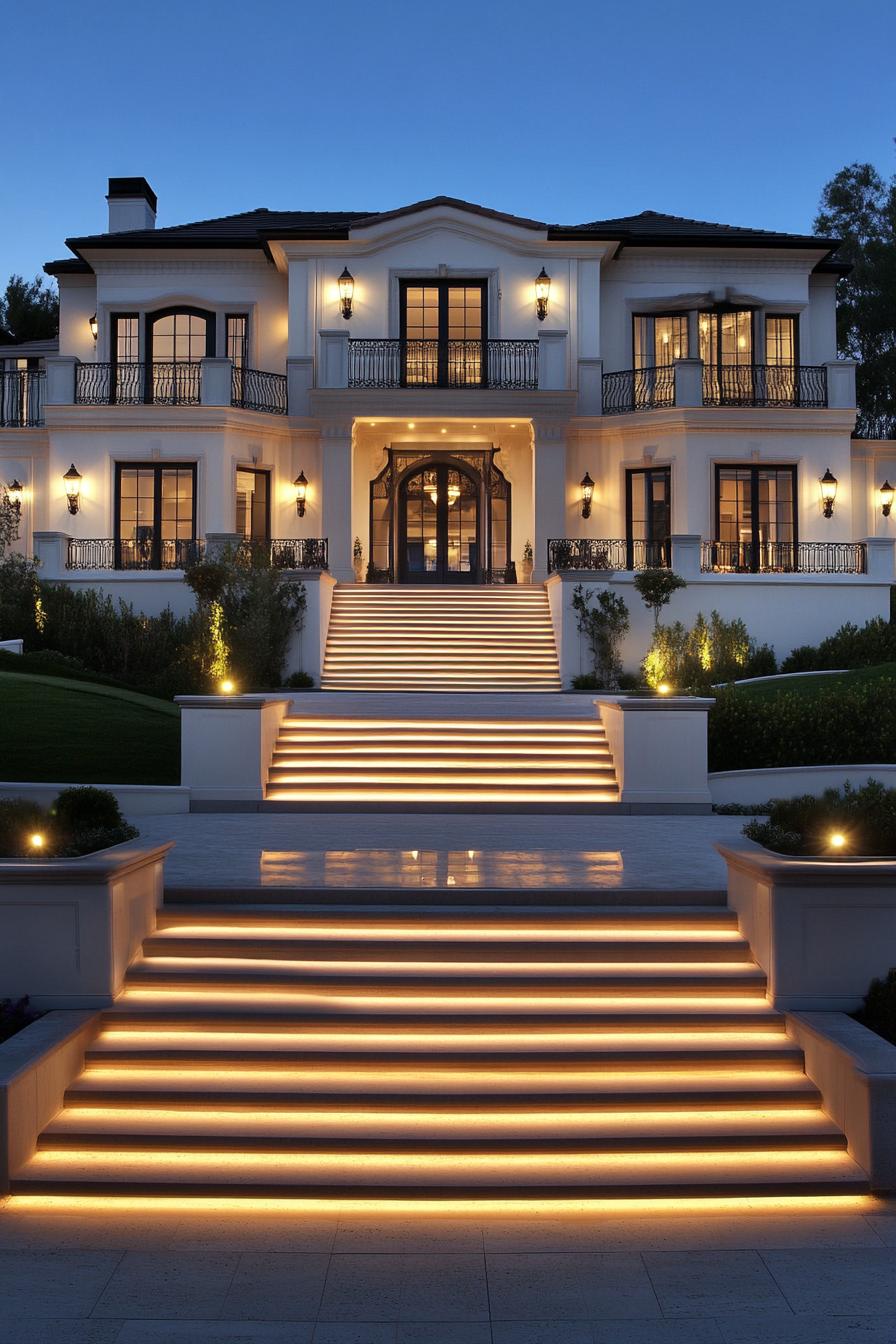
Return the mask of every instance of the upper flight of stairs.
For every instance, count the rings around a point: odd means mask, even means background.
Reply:
[[[562,687],[547,594],[541,585],[425,587],[338,584],[333,593],[321,685],[321,690],[378,691],[559,691]]]
[[[549,907],[500,906],[471,910],[444,896],[440,907],[360,909],[344,891],[341,906],[258,909],[216,907],[165,909],[128,976],[57,1116],[42,1132],[35,1156],[13,1177],[13,1193],[371,1198],[577,1198],[853,1194],[868,1189],[865,1175],[848,1156],[843,1135],[827,1116],[781,1016],[767,1005],[764,978],[726,907],[691,903],[687,894],[666,893],[664,905]]]

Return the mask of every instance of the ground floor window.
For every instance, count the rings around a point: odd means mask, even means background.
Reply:
[[[236,474],[236,532],[243,540],[254,542],[267,542],[270,538],[270,507],[269,474],[266,470],[253,470],[239,468]]]
[[[115,567],[126,569],[161,569],[182,567],[192,556],[196,531],[196,464],[118,464],[116,468],[115,521]]]
[[[798,538],[797,515],[797,468],[793,466],[728,466],[716,465],[715,502],[718,567],[739,570],[752,570],[789,568],[793,558]]]
[[[670,565],[671,511],[671,469],[667,467],[655,468],[633,469],[626,471],[626,534],[627,556],[626,566],[629,570],[646,566],[666,566]]]

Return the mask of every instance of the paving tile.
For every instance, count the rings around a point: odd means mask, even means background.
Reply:
[[[491,1253],[487,1255],[489,1293],[493,1318],[497,1321],[583,1321],[591,1319],[644,1318],[660,1315],[655,1294],[640,1258],[636,1255],[569,1252],[561,1254],[513,1253]]]
[[[588,1322],[583,1321],[575,1322],[515,1322],[493,1321],[493,1344],[593,1344],[593,1326]]]
[[[4,1304],[0,1304],[0,1344],[117,1344],[121,1337],[122,1322],[109,1320],[90,1320],[14,1318],[8,1316]]]
[[[486,1251],[613,1251],[750,1249],[825,1246],[880,1246],[880,1238],[865,1216],[854,1214],[820,1217],[814,1214],[784,1215],[748,1215],[734,1218],[723,1215],[694,1217],[669,1214],[646,1218],[607,1217],[599,1219],[570,1217],[525,1223],[509,1220],[483,1224]],[[893,1220],[893,1238],[896,1245],[896,1219]]]
[[[262,1252],[242,1254],[221,1307],[221,1318],[237,1320],[266,1321],[316,1321],[327,1271],[329,1255],[320,1253],[303,1254]]]
[[[789,1313],[785,1316],[763,1316],[761,1326],[761,1344],[896,1344],[896,1314],[886,1319],[867,1316],[844,1316],[794,1315]],[[720,1317],[717,1322],[723,1344],[756,1344],[756,1324],[746,1320],[729,1320]]]
[[[119,1252],[102,1252],[6,1250],[0,1252],[0,1305],[4,1317],[72,1319],[89,1316],[122,1258]],[[124,1311],[107,1315],[125,1316]]]
[[[339,1221],[332,1249],[336,1252],[461,1252],[481,1252],[483,1241],[482,1227],[478,1221],[424,1217],[413,1219],[397,1219],[386,1217],[381,1219]]]
[[[896,1250],[882,1247],[875,1249],[768,1251],[763,1253],[763,1258],[789,1305],[797,1313],[814,1313],[822,1315],[891,1316],[896,1308]]]
[[[400,1314],[401,1321],[422,1322],[487,1322],[489,1318],[489,1305],[484,1256],[435,1253],[427,1255],[407,1255],[403,1257],[403,1277]]]
[[[109,1249],[170,1250],[175,1247],[203,1252],[219,1245],[231,1251],[268,1249],[301,1252],[330,1251],[338,1220],[309,1219],[300,1214],[282,1215],[254,1214],[251,1219],[229,1210],[218,1210],[213,1214],[187,1211],[120,1213],[105,1209],[87,1213],[14,1208],[0,1211],[0,1249],[65,1249],[96,1250]]]
[[[787,1303],[759,1254],[751,1250],[731,1251],[647,1251],[643,1258],[664,1315],[671,1317],[697,1316],[712,1317],[745,1313],[755,1315],[787,1308]],[[836,1251],[831,1254],[840,1255],[847,1252]],[[869,1254],[866,1250],[854,1254]]]
[[[399,1323],[397,1327],[396,1344],[492,1344],[491,1326],[487,1323],[461,1322],[428,1322]]]
[[[396,1344],[396,1325],[377,1322],[336,1322],[322,1321],[317,1324],[313,1338],[313,1344]]]
[[[290,1323],[250,1322],[235,1320],[208,1321],[200,1320],[181,1321],[167,1320],[127,1321],[115,1344],[311,1344],[314,1327],[313,1323]]]
[[[672,1321],[637,1321],[603,1322],[594,1324],[593,1344],[722,1344],[722,1337],[716,1322],[710,1319],[690,1318]],[[754,1322],[752,1344],[758,1344]],[[761,1344],[767,1344],[763,1335]]]
[[[213,1319],[221,1315],[221,1308],[240,1259],[236,1253],[194,1254],[129,1251],[124,1256],[111,1278],[94,1310],[94,1315],[124,1318]]]
[[[330,1322],[397,1322],[400,1315],[403,1276],[402,1255],[366,1254],[337,1254],[331,1258],[320,1308],[320,1320]]]
[[[881,1217],[873,1215],[865,1219],[880,1242],[889,1247],[896,1247],[896,1217],[890,1215]]]

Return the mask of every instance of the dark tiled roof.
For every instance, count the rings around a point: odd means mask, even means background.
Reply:
[[[227,216],[161,228],[83,236],[66,240],[78,260],[50,262],[46,268],[52,275],[86,269],[81,257],[84,249],[195,247],[256,248],[266,250],[269,239],[347,239],[352,228],[364,227],[439,206],[446,206],[544,233],[551,240],[583,238],[616,241],[622,246],[753,246],[779,248],[836,248],[839,240],[718,224],[648,211],[639,214],[574,225],[551,225],[529,218],[511,215],[453,197],[439,196],[385,212],[357,211],[280,211],[261,208]]]

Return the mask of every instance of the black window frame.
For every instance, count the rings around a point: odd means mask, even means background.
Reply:
[[[145,342],[146,362],[148,366],[154,362],[153,349],[153,326],[156,321],[167,316],[176,316],[180,315],[201,317],[206,320],[206,357],[214,357],[216,350],[216,312],[189,305],[172,305],[162,309],[145,312]],[[194,361],[174,359],[173,363],[189,363]]]
[[[764,319],[763,327],[764,343],[764,358],[766,366],[770,366],[768,356],[768,323],[774,320],[787,319],[793,323],[793,360],[791,366],[796,374],[800,364],[800,315],[794,312],[774,311],[766,310],[763,315]],[[783,364],[770,367],[789,367]]]
[[[153,497],[154,523],[150,554],[151,564],[146,567],[150,570],[162,570],[161,504],[163,472],[170,470],[189,470],[192,474],[193,484],[192,499],[191,541],[196,542],[198,490],[197,462],[172,461],[133,461],[115,461],[114,526],[114,569],[129,568],[121,564],[121,472],[128,470],[153,470],[155,479]]]
[[[109,403],[133,404],[144,399],[144,390],[140,373],[140,315],[138,311],[111,312],[109,319],[109,361],[110,367],[109,390]],[[133,320],[136,324],[137,346],[137,358],[132,361],[118,361],[118,325],[121,320]],[[126,380],[123,387],[120,382],[118,369],[133,366],[134,370],[132,377]]]
[[[230,358],[229,349],[229,336],[228,325],[231,320],[240,320],[245,324],[242,342],[243,347],[241,368],[248,368],[249,340],[249,312],[225,312],[224,317],[224,346],[225,356]]]
[[[489,282],[487,278],[473,277],[445,277],[400,278],[399,283],[399,332],[402,352],[407,350],[407,292],[409,288],[435,288],[439,291],[438,314],[438,358],[436,382],[431,384],[410,384],[415,387],[447,387],[453,385],[449,382],[448,339],[448,321],[449,307],[447,295],[450,288],[479,288],[481,295],[481,379],[479,384],[467,384],[467,386],[487,386],[488,380],[486,351],[488,338],[488,304]],[[401,386],[408,386],[406,375],[406,357],[402,357]]]
[[[632,520],[633,486],[633,478],[637,475],[648,477],[664,476],[666,485],[669,522],[669,532],[665,538],[659,539],[651,536],[644,539],[646,548],[656,546],[661,548],[658,552],[662,559],[662,567],[668,567],[671,563],[672,493],[672,464],[661,466],[626,468],[625,473],[626,547],[626,566],[628,570],[634,570],[634,551],[636,542],[642,540],[633,537]],[[652,524],[652,509],[648,509],[648,521]],[[648,553],[647,559],[652,559]]]
[[[799,532],[798,464],[769,462],[742,463],[728,461],[714,463],[714,525],[716,542],[721,544],[721,517],[720,480],[722,471],[750,472],[751,506],[751,538],[750,545],[751,555],[750,572],[762,572],[759,530],[759,472],[790,472],[792,480],[792,541],[784,543],[792,547],[794,562],[798,554]]]
[[[265,536],[261,539],[251,537],[245,538],[241,537],[240,541],[244,540],[252,544],[269,544],[271,540],[271,501],[272,469],[255,466],[245,466],[237,465],[234,480],[234,488],[236,484],[236,475],[242,472],[256,476],[264,475],[267,479],[267,485],[265,507]]]
[[[685,322],[686,339],[689,355],[681,358],[686,358],[690,356],[691,335],[690,312],[686,309],[672,309],[659,311],[633,311],[631,315],[631,369],[636,370],[635,333],[635,323],[640,320],[650,319],[655,323],[656,319],[669,318],[683,318]],[[657,366],[656,361],[656,349],[655,328],[654,324],[653,335],[653,363],[649,365],[643,365],[642,368],[670,367],[674,360],[667,366]]]

